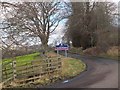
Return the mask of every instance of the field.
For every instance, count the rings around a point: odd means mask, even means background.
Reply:
[[[15,58],[3,59],[2,62],[3,64],[6,63],[10,62],[15,59],[16,61],[16,63],[19,63],[17,65],[25,64],[26,63],[33,60],[37,59],[37,56],[40,54],[38,53],[34,53],[32,54],[28,54],[28,55],[13,57]]]

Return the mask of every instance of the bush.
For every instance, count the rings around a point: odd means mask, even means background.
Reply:
[[[71,47],[69,51],[71,53],[83,54],[81,53],[83,52],[81,47],[79,48]]]
[[[118,46],[114,46],[110,48],[109,48],[107,52],[107,55],[114,57],[118,57],[119,55],[118,51],[120,48]]]
[[[107,51],[110,47],[117,46],[118,46],[118,30],[110,30],[108,31],[104,32],[106,31],[102,32],[104,31],[99,31],[97,44],[97,48],[98,46],[102,51],[107,52]]]
[[[96,47],[91,47],[93,48],[89,48],[83,51],[83,54],[87,55],[91,55],[95,56],[98,55],[103,52],[100,48]]]

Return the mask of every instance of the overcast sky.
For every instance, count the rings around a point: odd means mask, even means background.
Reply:
[[[61,42],[62,36],[65,34],[63,32],[65,31],[65,27],[64,24],[65,26],[65,21],[62,21],[57,28],[54,33],[50,36],[48,44],[54,43],[57,39],[58,42]],[[102,1],[115,2],[118,6],[118,3],[120,0],[94,0],[97,1],[101,1],[102,3]],[[0,0],[1,1],[11,1],[9,2],[14,1],[22,1],[20,0]],[[75,2],[76,1],[86,1],[84,0],[70,0]],[[2,15],[1,13],[0,16],[0,20],[1,22]],[[27,1],[34,1],[32,0],[24,0]],[[40,0],[35,0],[38,1],[42,1]],[[65,0],[63,1],[67,1],[69,0]],[[119,2],[119,4],[120,4],[120,3]]]

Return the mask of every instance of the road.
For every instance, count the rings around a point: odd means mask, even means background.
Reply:
[[[71,79],[66,81],[66,82],[63,81],[52,84],[48,86],[43,87],[46,88],[118,88],[118,61],[114,60],[107,59],[103,58],[93,57],[87,56],[83,56],[75,54],[70,54],[67,56],[74,58],[80,59],[84,61],[85,62],[87,66],[87,70],[74,78]]]

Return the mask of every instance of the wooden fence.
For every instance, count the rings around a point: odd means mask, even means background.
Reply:
[[[3,82],[7,83],[13,81],[17,82],[15,83],[20,83],[20,84],[28,82],[32,82],[30,81],[34,82],[36,80],[40,79],[45,76],[47,76],[45,75],[49,76],[50,79],[54,78],[55,75],[60,75],[61,71],[61,59],[57,57],[50,57],[48,58],[49,57],[45,58],[42,60],[36,60],[30,61],[26,63],[20,64],[19,66],[19,62],[18,64],[15,59],[12,61],[5,63],[3,63],[2,73],[3,71],[2,76]]]

